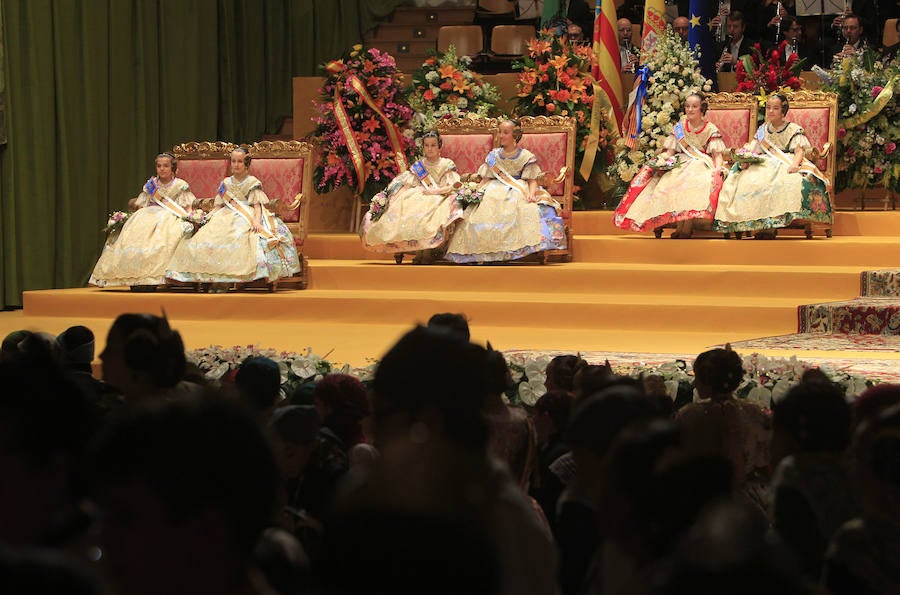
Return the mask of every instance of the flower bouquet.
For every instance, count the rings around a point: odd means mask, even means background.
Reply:
[[[109,215],[108,221],[102,230],[108,234],[118,233],[122,228],[132,213],[120,211],[115,211]]]
[[[751,151],[745,148],[741,148],[737,149],[731,149],[729,156],[729,160],[733,163],[741,165],[745,164],[750,165],[762,163],[764,160],[760,155],[756,155]]]
[[[469,113],[492,117],[500,115],[496,104],[502,99],[500,91],[496,86],[483,82],[479,74],[470,70],[472,59],[467,56],[457,57],[454,45],[451,44],[445,53],[440,53],[430,50],[429,56],[418,70],[412,74],[412,84],[409,89],[408,102],[416,112],[413,122],[417,132],[422,132],[432,129],[436,120],[455,117],[462,117]]]
[[[206,212],[201,209],[194,209],[188,213],[188,215],[182,218],[183,224],[182,228],[185,235],[190,235],[196,232],[197,230],[208,222],[208,217]]]
[[[455,200],[464,208],[474,205],[480,204],[481,201],[484,195],[484,190],[480,188],[478,183],[474,182],[463,182],[455,189]]]
[[[659,157],[649,162],[647,166],[656,171],[663,172],[672,170],[682,165],[682,162],[675,156],[671,156],[664,159]]]
[[[316,189],[323,194],[344,185],[354,187],[357,194],[365,199],[383,189],[392,178],[406,167],[398,167],[397,154],[408,160],[412,157],[412,131],[404,128],[413,116],[413,110],[406,104],[402,88],[402,77],[392,56],[377,49],[356,45],[340,59],[330,61],[322,67],[326,80],[320,90],[320,98],[314,101],[318,114],[312,119],[317,125],[312,137],[321,150],[314,174]]]
[[[374,223],[379,220],[387,208],[388,202],[388,198],[387,191],[381,191],[372,197],[369,207],[369,211],[370,221]]]

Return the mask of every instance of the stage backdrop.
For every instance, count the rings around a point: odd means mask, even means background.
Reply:
[[[100,251],[107,212],[122,209],[153,171],[152,156],[178,143],[191,140],[257,141],[263,133],[278,131],[282,119],[292,113],[292,76],[315,74],[317,65],[340,54],[398,5],[401,0],[169,0],[2,0],[8,111],[8,145],[0,149],[0,294],[2,306],[19,306],[22,290],[80,286],[85,282]]]

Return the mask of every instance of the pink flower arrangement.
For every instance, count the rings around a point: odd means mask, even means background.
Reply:
[[[346,83],[353,75],[364,84],[375,105],[393,125],[402,131],[413,115],[413,110],[407,105],[402,92],[402,75],[398,72],[394,58],[389,54],[374,48],[365,49],[357,44],[345,56],[321,66],[327,79],[320,90],[321,97],[314,101],[318,114],[312,119],[317,125],[312,137],[322,147],[314,176],[317,190],[327,192],[344,185],[358,187],[357,173],[344,133],[339,126],[335,113],[334,100],[336,91],[349,119],[349,126],[363,156],[366,189],[363,194],[370,196],[376,192],[370,186],[384,186],[399,172],[385,125],[378,113],[371,107]],[[401,150],[410,158],[413,154],[412,144],[406,135],[398,134]]]
[[[894,153],[897,147],[896,143],[892,141],[891,141],[885,144],[885,153],[889,155],[890,155]]]

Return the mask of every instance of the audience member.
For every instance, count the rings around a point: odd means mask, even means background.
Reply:
[[[851,411],[840,388],[828,382],[812,381],[799,384],[790,390],[786,396],[773,407],[772,461],[775,471],[772,482],[774,528],[795,557],[803,573],[811,580],[818,580],[821,574],[825,550],[830,537],[845,523],[858,514],[859,505],[844,463],[844,452],[849,443],[851,428]]]
[[[330,569],[340,561],[341,567],[366,568],[368,592],[382,593],[388,584],[392,593],[421,592],[423,583],[417,583],[424,568],[436,578],[427,579],[428,591],[444,592],[445,563],[434,566],[435,545],[453,542],[461,547],[471,539],[483,542],[497,564],[469,566],[469,548],[452,550],[463,557],[463,564],[453,564],[452,573],[476,571],[479,576],[496,573],[500,586],[495,592],[512,595],[555,593],[555,556],[549,532],[541,525],[528,499],[503,467],[493,465],[487,454],[489,431],[483,414],[491,387],[487,350],[444,332],[419,327],[406,334],[383,356],[372,384],[375,437],[382,456],[370,474],[341,500],[336,517],[326,528],[326,545],[323,549],[324,568]],[[395,546],[387,556],[384,547],[363,547],[362,535],[385,537],[390,545],[415,539],[415,548]],[[326,592],[348,593],[347,577],[326,572]],[[479,587],[470,583],[463,591]]]
[[[98,426],[98,412],[92,403],[54,361],[40,355],[24,354],[0,365],[0,460],[0,541],[12,546],[39,545],[53,547],[78,547],[73,542],[80,537],[87,527],[88,521],[80,505],[82,493],[79,478],[84,451]]]
[[[545,384],[548,392],[562,391],[574,396],[575,388],[575,378],[577,374],[588,366],[587,362],[577,355],[559,355],[551,359],[546,368],[545,373],[546,377]]]
[[[345,374],[327,374],[315,384],[314,401],[322,420],[322,425],[339,439],[344,450],[348,451],[358,444],[369,442],[363,431],[362,421],[371,415],[371,410],[366,387],[355,377]]]
[[[272,451],[251,411],[216,393],[188,396],[172,402],[154,401],[129,408],[101,434],[92,452],[93,492],[101,513],[100,538],[105,566],[118,592],[132,595],[170,593],[237,595],[270,593],[254,561],[253,552],[264,529],[272,523],[276,499],[277,470]]]
[[[673,20],[673,30],[680,38],[682,42],[687,43],[689,34],[690,24],[689,19],[685,16],[679,16]]]
[[[694,362],[695,389],[701,401],[686,405],[678,411],[676,418],[682,426],[686,449],[692,454],[724,456],[732,463],[737,490],[757,506],[763,514],[768,508],[765,471],[769,465],[770,424],[764,407],[756,402],[735,398],[733,394],[742,381],[744,372],[740,355],[729,349],[713,349],[700,354]]]
[[[88,327],[77,325],[67,329],[56,338],[57,351],[62,366],[72,380],[93,401],[103,414],[108,414],[122,403],[121,397],[115,390],[104,382],[94,377],[92,366],[95,350],[95,338],[93,332]]]
[[[824,583],[833,595],[858,595],[900,593],[900,405],[886,410],[877,417],[863,423],[856,434],[852,448],[858,488],[862,505],[862,515],[844,525],[833,538],[826,554]]]
[[[184,345],[179,333],[171,329],[166,318],[148,314],[128,314],[118,316],[109,330],[105,348],[100,356],[103,367],[103,380],[123,394],[127,402],[135,402],[152,398],[168,398],[193,390],[196,386],[183,381],[186,362]]]
[[[277,363],[270,358],[259,356],[254,356],[246,359],[240,364],[235,375],[234,382],[239,395],[249,408],[255,412],[263,424],[269,417],[281,397],[281,374]]]
[[[430,318],[427,324],[428,328],[441,328],[457,334],[461,338],[466,341],[470,341],[470,331],[467,318],[463,314],[451,313],[437,313]]]
[[[550,470],[552,464],[570,451],[563,439],[573,407],[573,400],[568,392],[558,391],[549,391],[539,398],[534,407],[533,420],[538,442],[538,461],[536,478],[528,492],[539,504],[551,528],[555,531],[556,510],[558,501],[565,487],[561,479]]]

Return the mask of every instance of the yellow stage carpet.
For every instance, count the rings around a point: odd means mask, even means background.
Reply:
[[[0,334],[23,328],[57,333],[74,324],[86,324],[98,335],[98,355],[110,323],[121,312],[167,312],[173,326],[181,331],[189,349],[214,344],[252,344],[294,351],[307,348],[334,361],[362,365],[381,355],[402,332],[438,311],[463,312],[469,317],[475,341],[490,341],[497,349],[517,349],[695,354],[715,344],[797,332],[798,305],[850,299],[860,294],[859,275],[864,270],[900,267],[900,212],[837,212],[833,238],[804,239],[798,232],[783,232],[776,241],[726,240],[715,234],[690,240],[655,239],[651,234],[628,234],[612,228],[609,212],[574,213],[573,262],[542,265],[417,266],[364,252],[356,236],[345,234],[315,234],[308,237],[304,252],[310,259],[309,290],[208,295],[185,292],[132,293],[126,290],[86,288],[25,292],[23,311],[0,313]],[[900,371],[900,353],[830,352],[834,357],[896,359]],[[829,351],[768,351],[772,355],[828,357]]]

